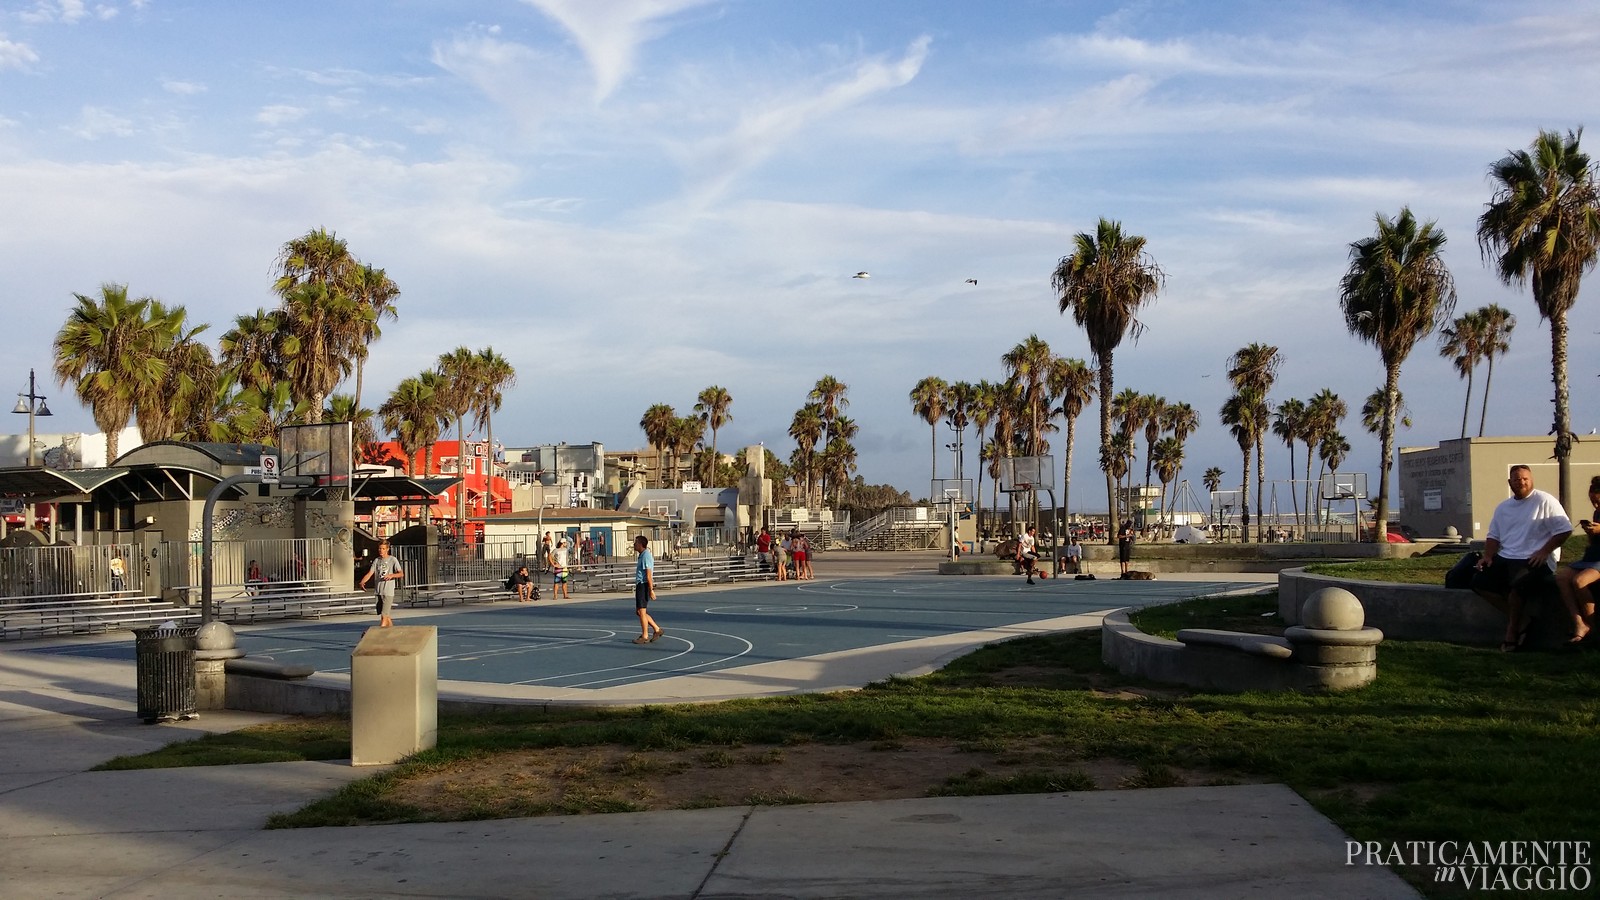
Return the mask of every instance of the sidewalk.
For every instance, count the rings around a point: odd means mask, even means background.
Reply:
[[[227,731],[275,717],[227,710],[175,725],[145,726],[135,720],[132,663],[30,653],[9,645],[0,652],[0,875],[7,897],[228,898],[341,897],[739,898],[772,897],[1237,897],[1249,893],[1316,898],[1413,898],[1417,894],[1386,868],[1344,866],[1346,835],[1285,786],[1259,785],[761,807],[331,829],[260,830],[269,815],[295,809],[373,771],[329,761],[124,772],[84,771],[111,756],[139,752],[204,731]],[[688,692],[666,680],[642,703]]]

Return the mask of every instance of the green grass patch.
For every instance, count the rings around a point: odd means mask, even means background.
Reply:
[[[348,721],[341,718],[317,717],[263,725],[223,734],[208,735],[196,740],[172,744],[145,754],[118,757],[96,766],[94,770],[121,770],[297,761],[348,759],[351,755],[351,739]]]
[[[1281,634],[1285,624],[1278,613],[1276,592],[1198,598],[1169,605],[1145,608],[1130,613],[1129,620],[1136,627],[1147,634],[1173,638],[1179,630],[1189,628],[1204,628],[1264,634]]]

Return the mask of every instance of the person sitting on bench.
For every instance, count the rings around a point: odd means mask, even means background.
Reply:
[[[1559,561],[1559,547],[1572,532],[1572,523],[1558,500],[1548,493],[1534,488],[1530,467],[1518,464],[1511,467],[1508,482],[1512,495],[1496,507],[1486,537],[1485,546],[1472,582],[1473,590],[1507,615],[1507,626],[1500,650],[1509,652],[1520,649],[1525,642],[1529,626],[1526,610],[1527,601],[1544,585],[1549,585],[1555,566]]]

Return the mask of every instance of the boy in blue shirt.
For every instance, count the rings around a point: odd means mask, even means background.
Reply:
[[[636,554],[636,574],[635,593],[636,613],[640,621],[642,634],[633,641],[637,644],[648,643],[658,639],[663,632],[648,611],[648,602],[656,598],[653,580],[654,559],[652,554],[648,549],[649,541],[647,537],[641,535],[635,538],[634,547]],[[650,634],[653,627],[654,635]]]

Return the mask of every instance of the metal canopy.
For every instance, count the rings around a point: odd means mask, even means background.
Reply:
[[[42,467],[24,467],[0,468],[0,496],[35,501],[47,501],[60,498],[86,495],[103,486],[126,476],[131,471],[125,468],[74,470],[65,471]]]

